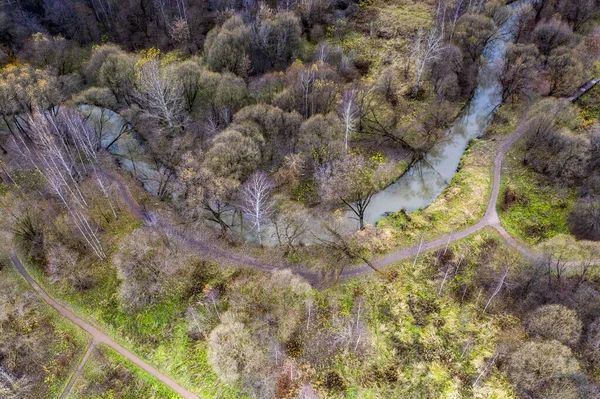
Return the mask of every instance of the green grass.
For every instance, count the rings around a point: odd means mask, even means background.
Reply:
[[[108,398],[131,399],[175,399],[180,397],[159,381],[143,370],[136,366],[109,347],[104,345],[98,345],[86,363],[81,374],[74,384],[68,398],[73,399],[104,399]]]
[[[81,292],[77,292],[68,287],[50,283],[39,268],[30,265],[26,267],[32,275],[51,295],[70,306],[81,316],[99,326],[109,335],[172,378],[196,393],[207,397],[224,398],[239,398],[237,392],[219,383],[216,375],[208,363],[206,343],[202,341],[196,342],[188,337],[184,315],[189,303],[182,296],[174,294],[155,304],[135,313],[128,313],[122,310],[118,300],[118,291],[119,283],[115,270],[105,264],[99,284],[88,290]]]
[[[399,246],[409,246],[418,243],[422,235],[424,239],[433,239],[452,232],[461,230],[478,222],[483,216],[490,198],[493,182],[493,171],[494,161],[498,151],[505,138],[513,133],[518,125],[520,118],[520,111],[514,107],[503,106],[496,112],[496,117],[482,138],[473,140],[465,152],[460,162],[458,171],[450,183],[435,201],[425,208],[410,213],[408,217],[401,212],[394,213],[378,222],[377,227],[393,229],[397,235]]]
[[[1,343],[3,339],[9,340],[3,344],[6,350],[4,359],[7,363],[10,371],[10,360],[14,354],[19,357],[17,363],[32,355],[31,364],[25,364],[29,376],[35,385],[30,398],[59,398],[78,364],[91,340],[87,333],[64,318],[37,296],[26,281],[13,268],[9,260],[0,256],[0,260],[5,266],[0,272],[0,309],[4,309],[5,315],[9,320],[3,324],[0,320]],[[16,313],[17,319],[10,323],[13,307],[18,307],[24,309]],[[18,349],[12,345],[20,345]],[[4,298],[1,294],[8,295]]]
[[[501,244],[497,232],[490,228],[453,244],[448,249],[449,258],[455,265],[461,256],[465,256],[458,274],[447,279],[442,295],[438,293],[443,274],[441,262],[436,261],[436,254],[432,251],[421,255],[415,264],[413,258],[393,265],[387,270],[388,278],[372,274],[326,290],[322,295],[338,297],[344,311],[356,318],[357,299],[364,298],[364,316],[373,335],[366,339],[371,339],[374,348],[367,360],[351,356],[340,356],[334,367],[347,382],[346,392],[338,397],[355,398],[411,397],[426,398],[481,397],[496,398],[515,398],[514,392],[503,374],[496,369],[476,388],[472,390],[471,383],[496,350],[497,338],[503,328],[509,325],[518,328],[518,319],[481,314],[481,309],[486,299],[478,300],[476,287],[472,284],[483,255],[489,255],[492,270],[501,270],[507,255],[511,250]],[[460,298],[463,283],[470,287],[464,302]],[[395,375],[398,380],[383,382]],[[466,352],[465,347],[467,342],[472,342]]]
[[[576,200],[576,193],[574,189],[561,187],[549,181],[543,176],[528,168],[522,164],[523,155],[518,143],[509,152],[505,159],[505,166],[502,171],[501,188],[498,202],[499,206],[498,212],[504,226],[512,236],[528,244],[533,245],[552,238],[560,234],[569,234],[567,223],[567,218]],[[503,205],[507,191],[514,196],[514,201],[509,205]]]

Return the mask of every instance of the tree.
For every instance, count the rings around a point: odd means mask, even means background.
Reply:
[[[185,108],[188,113],[192,112],[202,89],[202,75],[203,71],[201,66],[197,62],[190,60],[180,63],[174,70],[178,84],[181,88],[182,94],[184,101]]]
[[[571,95],[583,79],[583,67],[576,52],[566,47],[562,46],[556,48],[551,51],[546,63],[546,70],[550,86],[548,95],[564,96]]]
[[[208,341],[208,359],[212,367],[223,382],[230,384],[239,383],[242,378],[248,378],[265,372],[266,360],[265,355],[258,346],[247,327],[240,321],[234,313],[228,311],[221,316],[221,324],[214,328],[210,334]]]
[[[594,197],[583,198],[579,199],[576,203],[568,217],[569,230],[579,239],[583,239],[596,241],[600,241],[600,204],[599,197],[593,196]]]
[[[256,125],[248,124],[233,125],[224,131],[220,133],[213,139],[212,144],[205,155],[204,166],[217,176],[242,182],[254,172],[259,165],[262,159],[261,153],[264,140]]]
[[[171,63],[166,63],[162,61],[156,56],[149,55],[149,58],[141,60],[137,65],[136,98],[144,109],[149,117],[155,118],[164,123],[172,130],[181,124],[183,116],[183,88],[178,80],[175,71],[176,66]]]
[[[114,95],[119,101],[128,105],[132,104],[132,98],[134,89],[135,75],[135,65],[137,60],[134,56],[120,52],[110,52],[103,61],[98,74],[98,82],[102,85],[109,88]]]
[[[87,82],[94,84],[99,84],[100,70],[106,59],[111,54],[119,54],[122,52],[120,48],[113,44],[106,44],[94,47],[86,63],[83,65],[82,72]]]
[[[535,85],[535,80],[539,70],[539,54],[535,45],[529,44],[524,45],[520,44],[508,43],[506,49],[505,58],[500,73],[499,80],[502,86],[502,101],[504,102],[514,96],[522,95],[529,95]]]
[[[175,195],[183,200],[185,213],[192,221],[201,216],[219,225],[223,235],[231,225],[225,219],[225,214],[229,213],[232,209],[229,203],[233,200],[234,194],[240,182],[230,178],[215,175],[211,170],[204,166],[203,162],[200,156],[191,152],[185,152],[182,157],[182,161],[177,170],[177,176],[181,184],[177,185],[183,190]]]
[[[97,137],[83,124],[80,116],[78,120],[73,113],[61,112],[57,115],[45,115],[39,112],[29,118],[27,133],[14,136],[21,156],[28,161],[43,178],[53,193],[58,196],[65,207],[86,245],[101,259],[105,259],[106,255],[96,227],[90,215],[90,203],[82,191],[78,179],[86,173],[86,167],[84,163],[84,157],[93,157],[100,148]],[[101,178],[97,178],[100,187],[105,190]],[[94,170],[94,160],[91,165]]]
[[[422,30],[419,31],[413,43],[412,56],[415,62],[416,74],[415,82],[412,93],[415,98],[418,94],[423,74],[425,72],[425,68],[440,57],[445,47],[444,40],[444,33],[443,28],[441,29],[435,25],[426,33]]]
[[[224,22],[221,27],[216,27],[208,33],[204,46],[204,50],[207,64],[213,70],[218,72],[227,71],[243,76],[247,75],[251,66],[249,60],[250,50],[250,46],[253,40],[253,33],[251,27],[246,24],[240,16],[234,15]]]
[[[169,32],[170,36],[175,43],[182,44],[187,44],[190,40],[190,32],[188,23],[186,19],[181,17],[177,17],[174,21],[169,27]],[[185,1],[178,1],[178,4],[185,4]]]
[[[447,99],[452,100],[457,98],[460,92],[458,85],[459,81],[458,76],[462,69],[463,55],[461,51],[457,46],[448,44],[443,50],[440,56],[431,63],[431,77],[435,93]]]
[[[462,16],[459,20],[454,36],[454,41],[461,49],[463,53],[467,58],[468,64],[477,64],[485,49],[492,41],[496,40],[498,33],[498,28],[493,19],[480,14],[474,14],[470,13]]]
[[[39,68],[51,67],[55,69],[59,76],[71,74],[78,70],[84,58],[82,49],[73,41],[68,40],[60,36],[50,37],[41,33],[35,33],[32,37],[21,56],[29,60],[31,64]]]
[[[560,180],[569,185],[587,176],[590,164],[591,149],[590,140],[586,137],[574,133],[570,130],[581,122],[579,112],[568,101],[549,98],[540,101],[534,105],[529,113],[529,119],[527,125],[525,162],[537,171],[551,178]]]
[[[44,70],[35,69],[28,65],[24,64],[19,66],[10,65],[0,70],[0,114],[3,118],[9,129],[16,125],[21,131],[25,115],[17,115],[20,114],[33,114],[37,108],[43,109],[47,109],[58,103],[60,95],[57,89],[58,84],[55,76]],[[8,117],[12,119],[9,123]]]
[[[317,170],[315,177],[318,183],[319,191],[322,199],[327,202],[332,203],[342,203],[349,208],[358,221],[360,230],[365,228],[364,218],[366,210],[370,203],[373,196],[381,183],[381,177],[378,170],[379,164],[376,160],[368,159],[363,156],[354,154],[348,154],[342,159],[326,163]]]
[[[356,103],[356,95],[357,95],[355,90],[350,89],[345,91],[342,98],[342,103],[340,104],[339,113],[341,119],[344,125],[344,146],[345,150],[348,150],[348,142],[351,135],[356,131],[358,119],[360,117],[359,110]]]
[[[109,89],[104,87],[100,88],[96,87],[90,87],[79,94],[73,99],[75,103],[80,104],[85,104],[92,105],[103,108],[107,108],[111,110],[117,109],[118,105],[117,101],[115,97]]]
[[[570,27],[559,19],[545,20],[537,24],[533,33],[534,41],[538,46],[540,53],[546,56],[550,55],[551,51],[561,46],[568,46],[574,44],[576,39]]]
[[[124,308],[132,311],[136,311],[159,300],[173,288],[173,282],[171,278],[180,267],[184,260],[183,256],[176,251],[176,247],[169,239],[155,229],[146,227],[137,229],[130,233],[120,244],[114,257],[114,261],[121,284],[119,290],[119,298]]]
[[[586,358],[597,368],[600,364],[600,317],[598,317],[587,327],[587,331],[585,335],[584,345]]]
[[[243,184],[241,194],[242,200],[241,208],[243,213],[251,220],[252,227],[256,232],[259,244],[262,246],[262,222],[271,216],[274,211],[274,204],[270,197],[273,189],[273,184],[267,175],[262,172],[256,172]]]
[[[533,8],[530,4],[522,4],[517,7],[514,11],[514,19],[513,32],[514,38],[513,43],[519,43],[525,41],[529,41],[529,38],[535,26],[536,13]]]
[[[516,385],[518,389],[531,394],[537,391],[546,384],[551,383],[559,379],[571,377],[580,370],[578,363],[570,349],[557,341],[552,340],[550,341],[529,341],[522,345],[518,350],[511,354],[506,366],[509,378]]]
[[[299,130],[298,148],[309,155],[319,164],[329,160],[335,159],[341,151],[343,145],[339,119],[334,114],[329,114],[325,116],[317,114],[302,123]]]
[[[527,327],[529,333],[535,336],[539,336],[545,339],[558,341],[566,345],[575,346],[579,341],[582,328],[582,323],[576,312],[562,305],[554,304],[542,306],[531,312],[528,318]]]
[[[301,37],[302,32],[298,18],[292,12],[280,12],[274,13],[265,6],[259,11],[257,19],[252,26],[252,64],[254,73],[263,73],[274,69],[277,70],[287,67],[297,55],[301,49],[302,42]]]
[[[243,108],[234,115],[233,122],[239,124],[249,121],[254,122],[259,125],[262,134],[266,141],[264,158],[271,161],[282,158],[285,154],[295,151],[298,140],[298,132],[303,119],[296,111],[286,112],[279,108],[268,104],[257,104],[249,106]]]

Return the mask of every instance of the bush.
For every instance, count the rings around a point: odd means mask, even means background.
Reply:
[[[158,301],[170,291],[175,288],[172,278],[182,265],[184,260],[176,251],[169,239],[154,229],[148,228],[141,228],[134,231],[128,236],[123,241],[114,257],[114,261],[121,283],[119,297],[124,308],[131,310],[136,310]]]
[[[585,334],[584,348],[585,348],[584,352],[586,357],[591,364],[596,367],[600,367],[600,317],[598,317],[588,326],[586,336]]]
[[[539,390],[547,384],[563,378],[573,376],[579,369],[578,363],[570,349],[556,340],[549,341],[537,342],[533,341],[527,342],[511,355],[506,366],[509,378],[516,385],[518,389],[531,395],[540,395]]]
[[[228,312],[221,316],[221,324],[214,329],[209,336],[208,349],[209,362],[222,381],[229,384],[233,384],[238,382],[244,377],[250,377],[254,375],[265,371],[266,359],[264,354],[257,345],[250,332],[234,313]]]
[[[114,110],[118,107],[117,99],[109,89],[104,87],[102,88],[95,87],[91,87],[78,95],[74,99],[75,103],[80,104],[86,104],[93,105]]]
[[[579,239],[584,239],[596,241],[600,241],[600,202],[598,197],[592,197],[590,198],[579,199],[573,208],[568,218],[569,231]]]
[[[527,324],[527,328],[530,334],[551,340],[556,340],[566,345],[572,346],[578,343],[581,335],[582,323],[576,312],[562,305],[556,304],[542,306],[530,313]]]

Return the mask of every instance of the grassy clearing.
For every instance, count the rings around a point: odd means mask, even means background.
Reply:
[[[502,174],[498,213],[504,226],[511,235],[530,245],[535,245],[559,235],[568,235],[567,218],[576,200],[576,193],[574,189],[561,187],[549,181],[541,175],[522,165],[523,149],[517,142],[506,156]]]
[[[0,257],[0,279],[0,351],[3,355],[0,359],[2,369],[17,378],[26,377],[26,382],[20,385],[23,390],[15,397],[40,398],[59,398],[90,341],[90,337],[82,330],[66,320],[37,296],[28,284],[13,268],[8,258]]]
[[[420,240],[421,235],[426,239],[433,239],[448,233],[461,230],[479,221],[483,216],[490,198],[493,182],[493,168],[495,157],[505,138],[514,132],[520,120],[519,111],[511,107],[503,106],[498,111],[496,117],[482,138],[473,140],[463,156],[459,165],[459,170],[448,186],[436,200],[426,208],[415,211],[407,215],[402,212],[397,212],[378,222],[378,227],[391,228],[397,233],[400,245],[412,245]]]
[[[331,299],[337,296],[347,312],[356,315],[357,304],[360,300],[372,335],[364,338],[371,341],[373,348],[367,359],[355,358],[351,355],[341,357],[334,367],[346,381],[345,392],[333,397],[359,398],[400,397],[438,398],[464,397],[484,398],[512,398],[516,397],[505,376],[496,368],[473,390],[472,381],[495,353],[499,335],[504,327],[520,331],[519,320],[510,317],[497,315],[482,315],[481,310],[487,299],[485,295],[478,297],[475,282],[480,266],[497,273],[504,267],[506,258],[512,255],[511,250],[500,244],[500,239],[494,230],[486,229],[480,233],[452,244],[445,255],[436,261],[438,254],[433,251],[422,255],[413,266],[413,258],[389,267],[388,279],[372,274],[326,290],[323,294]],[[445,268],[459,265],[460,269],[455,273],[451,271],[440,296],[439,292]]]
[[[432,22],[433,2],[427,1],[412,1],[390,2],[382,0],[367,1],[362,2],[361,10],[354,21],[352,29],[343,31],[343,35],[334,25],[328,32],[328,38],[331,43],[338,45],[348,52],[354,52],[361,58],[367,60],[371,63],[369,78],[377,80],[382,70],[389,67],[398,68],[402,67],[407,61],[408,48],[411,35],[422,27],[428,27]]]
[[[183,295],[174,294],[153,305],[134,313],[125,312],[120,305],[118,298],[119,282],[116,271],[107,263],[97,266],[101,276],[97,276],[98,282],[94,287],[85,291],[75,291],[68,286],[57,284],[50,284],[43,272],[38,267],[27,265],[28,269],[34,278],[52,295],[73,308],[79,315],[99,326],[112,337],[169,376],[196,393],[207,397],[224,398],[238,398],[236,391],[221,385],[207,360],[207,348],[204,341],[195,341],[188,337],[184,315],[188,305],[188,299]]]
[[[180,397],[156,379],[127,360],[109,347],[102,345],[97,345],[84,367],[82,373],[76,381],[68,397],[72,399],[100,399],[108,398],[137,399],[141,398],[152,399],[175,399]]]

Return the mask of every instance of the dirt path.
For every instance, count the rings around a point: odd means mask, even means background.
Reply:
[[[513,247],[526,257],[532,259],[540,258],[541,255],[531,250],[514,239],[502,226],[497,211],[497,203],[500,190],[501,171],[503,160],[508,150],[525,132],[525,126],[522,122],[517,131],[505,141],[495,159],[494,165],[492,193],[483,218],[475,224],[463,230],[408,248],[389,253],[385,256],[374,261],[374,267],[383,268],[409,257],[417,256],[421,252],[441,247],[455,241],[460,240],[488,226],[496,229],[507,244]],[[76,378],[80,373],[94,346],[99,343],[109,345],[123,356],[159,380],[184,398],[196,398],[198,397],[141,359],[95,327],[79,318],[72,312],[48,296],[25,270],[16,254],[12,253],[11,257],[17,269],[24,277],[44,301],[54,308],[63,316],[69,319],[91,334],[93,341],[83,358],[61,398],[66,398]],[[101,171],[102,175],[116,184],[123,200],[133,213],[144,222],[158,226],[162,229],[171,233],[190,246],[202,252],[234,262],[240,265],[267,271],[271,271],[291,266],[286,264],[276,265],[263,263],[259,260],[234,254],[188,235],[177,232],[173,227],[166,223],[157,220],[150,214],[144,211],[133,198],[127,188],[118,177],[110,173]],[[340,274],[340,278],[349,278],[374,271],[366,265],[359,267],[345,270]],[[589,82],[582,87],[584,93],[579,92],[568,100],[574,102],[599,81],[595,80]],[[309,281],[318,283],[319,275],[304,271],[294,271]]]
[[[65,388],[61,396],[61,399],[66,399],[68,396],[76,380],[80,376],[84,366],[94,349],[96,344],[93,340],[88,347],[78,366],[76,370],[73,374],[68,384]]]
[[[525,132],[525,122],[523,121],[513,135],[506,139],[496,156],[494,164],[492,193],[484,215],[480,221],[465,229],[412,247],[392,252],[373,261],[374,266],[381,269],[409,257],[415,256],[420,252],[434,249],[464,238],[488,226],[496,229],[507,244],[513,247],[526,257],[532,259],[540,258],[543,256],[531,250],[516,240],[505,230],[500,221],[497,211],[497,204],[500,188],[502,163],[508,150]],[[250,256],[241,256],[230,252],[213,244],[179,232],[170,225],[143,211],[131,196],[128,190],[118,176],[102,171],[102,175],[116,184],[124,201],[133,213],[146,223],[154,225],[176,237],[201,253],[206,254],[244,266],[266,271],[271,271],[286,268],[293,268],[293,266],[284,262],[277,264],[268,264]],[[374,271],[368,265],[346,269],[338,276],[342,278],[349,278]],[[314,273],[297,269],[293,271],[306,279],[314,285],[319,285],[321,275]]]
[[[91,335],[92,339],[95,344],[105,344],[111,347],[127,359],[160,381],[182,397],[186,399],[199,399],[196,395],[150,365],[130,351],[118,343],[106,334],[87,322],[76,316],[73,312],[57,302],[48,295],[35,281],[29,274],[23,266],[19,259],[14,252],[11,255],[14,265],[36,292],[44,301],[55,309],[64,317],[76,324]],[[78,370],[84,366],[80,363]]]

